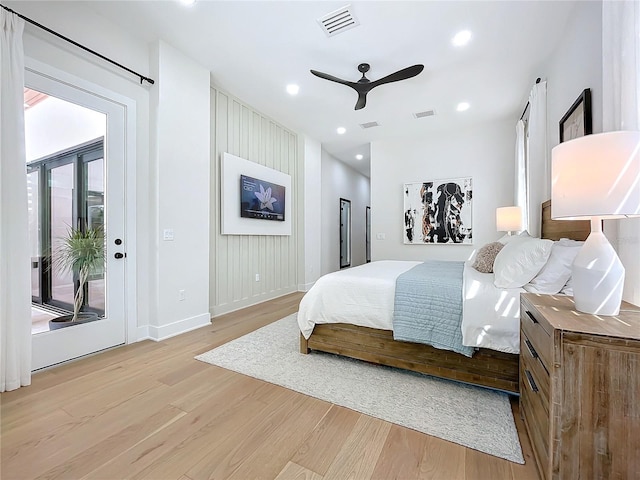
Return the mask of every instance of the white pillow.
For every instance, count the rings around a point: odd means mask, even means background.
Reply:
[[[580,242],[568,243],[565,239],[553,243],[551,253],[547,262],[540,271],[524,288],[529,292],[541,294],[556,294],[561,291],[571,276],[572,268],[572,264],[581,247]]]
[[[496,287],[503,288],[519,288],[530,282],[542,268],[549,258],[554,241],[529,237],[517,237],[517,239],[509,241],[502,250],[497,254],[494,264],[494,283]]]

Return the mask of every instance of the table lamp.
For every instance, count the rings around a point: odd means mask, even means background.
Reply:
[[[512,231],[518,231],[522,230],[522,211],[521,207],[515,206],[511,206],[509,207],[500,207],[496,209],[496,227],[497,231],[506,231],[510,236]]]
[[[640,215],[640,131],[617,131],[584,136],[558,145],[552,151],[552,218],[564,220],[591,219],[591,233],[576,257],[572,267],[574,301],[577,310],[586,313],[604,315],[615,315],[619,313],[623,290],[625,270],[618,256],[602,231],[602,219],[617,219]]]

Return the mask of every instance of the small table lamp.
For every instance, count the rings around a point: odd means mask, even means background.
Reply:
[[[510,236],[512,231],[518,231],[522,230],[522,211],[521,207],[515,206],[511,206],[509,207],[500,207],[496,209],[496,227],[497,231],[506,231]]]
[[[616,219],[640,215],[640,131],[619,131],[584,136],[558,145],[552,151],[552,218],[566,220],[591,219],[591,233],[576,257],[572,267],[574,299],[577,310],[590,314],[615,315],[619,313],[623,290],[625,270],[615,251],[602,231],[602,219]]]

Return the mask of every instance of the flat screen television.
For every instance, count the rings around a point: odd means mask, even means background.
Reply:
[[[240,211],[241,217],[277,221],[285,221],[285,187],[269,182],[244,175],[240,175]]]

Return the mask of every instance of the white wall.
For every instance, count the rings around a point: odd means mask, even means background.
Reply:
[[[563,35],[550,57],[540,66],[538,75],[547,80],[547,113],[548,173],[547,186],[550,193],[551,149],[559,144],[559,121],[586,87],[591,89],[593,134],[602,132],[602,35],[601,16],[602,6],[600,2],[577,2]]]
[[[106,131],[106,118],[104,114],[54,97],[49,97],[25,111],[25,141],[27,163],[32,161],[104,136]]]
[[[321,144],[312,138],[303,136],[304,164],[304,209],[305,213],[304,220],[304,268],[302,284],[297,288],[301,291],[307,291],[319,277],[322,271],[321,257],[322,217],[317,214],[322,197],[322,153]]]
[[[366,263],[365,228],[365,207],[370,205],[371,191],[369,179],[322,149],[321,162],[321,230],[321,271],[323,275],[340,269],[339,230],[339,215],[340,197],[351,201],[352,231],[352,250],[351,267]],[[312,215],[314,211],[306,213]]]
[[[419,140],[376,141],[372,143],[371,156],[372,260],[422,260],[431,259],[454,260],[467,260],[474,250],[503,235],[496,231],[495,214],[496,207],[513,205],[515,123],[509,119],[457,132],[426,135]],[[403,211],[403,185],[407,183],[472,176],[473,186],[473,245],[403,245],[404,222]],[[379,234],[385,235],[383,240],[377,238]]]
[[[210,109],[209,105],[210,77],[209,71],[160,40],[152,50],[152,74],[159,80],[152,92],[151,124],[155,126],[151,138],[153,144],[151,162],[154,173],[153,189],[155,210],[151,227],[151,238],[154,245],[157,292],[157,310],[150,320],[149,334],[152,339],[165,338],[209,323],[209,205]],[[173,230],[173,241],[162,240],[165,229]]]

